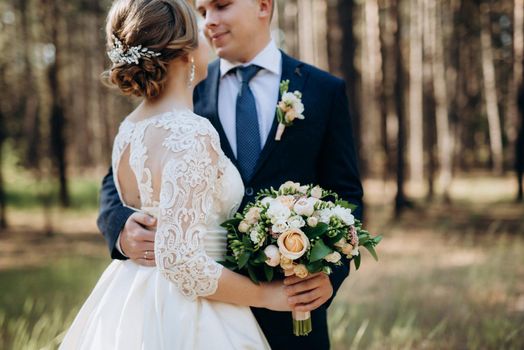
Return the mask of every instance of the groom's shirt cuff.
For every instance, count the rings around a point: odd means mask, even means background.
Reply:
[[[121,231],[116,241],[115,245],[116,249],[120,252],[119,253],[123,255],[124,257],[129,258],[123,251],[120,244],[120,236],[122,232],[123,231]]]

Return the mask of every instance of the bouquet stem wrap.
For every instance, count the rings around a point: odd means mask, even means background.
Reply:
[[[293,325],[293,332],[295,336],[305,336],[309,334],[312,330],[311,313],[309,312],[300,312],[292,311]],[[285,276],[288,277],[294,275],[293,270],[285,270]]]

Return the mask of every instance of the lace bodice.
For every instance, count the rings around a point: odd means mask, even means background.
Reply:
[[[241,202],[244,188],[238,171],[221,150],[218,135],[207,119],[198,116],[188,110],[176,110],[137,122],[124,120],[115,139],[112,158],[115,183],[122,202],[126,205],[139,197],[140,209],[155,213],[158,217],[155,245],[155,254],[157,266],[162,274],[177,286],[182,294],[192,299],[214,293],[223,267],[215,261],[225,253],[226,236],[219,224],[233,215]]]

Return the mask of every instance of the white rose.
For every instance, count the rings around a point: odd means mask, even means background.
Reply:
[[[316,227],[318,223],[318,219],[316,217],[312,216],[307,219],[307,224],[311,227]]]
[[[289,229],[290,228],[286,220],[279,220],[275,222],[272,227],[272,231],[276,233],[281,233]]]
[[[300,228],[304,226],[306,224],[303,218],[302,217],[297,215],[298,216],[294,216],[287,220],[290,228]]]
[[[269,245],[264,249],[264,253],[268,259],[264,262],[269,266],[274,267],[278,266],[280,263],[280,253],[278,247],[274,245]]]
[[[294,260],[299,258],[304,255],[309,248],[310,244],[309,240],[305,234],[299,229],[291,229],[286,231],[280,235],[277,241],[278,246],[280,251],[283,256],[289,259]]]
[[[290,209],[285,206],[279,201],[272,201],[267,211],[267,215],[271,220],[273,224],[278,221],[282,220],[286,220],[290,215],[291,214]]]
[[[259,234],[257,230],[251,230],[250,233],[250,237],[251,241],[255,244],[258,244],[260,242],[260,238]]]
[[[302,185],[304,186],[300,186],[298,190],[300,193],[305,194],[307,193],[308,187],[307,185]]]
[[[250,208],[245,217],[245,219],[250,225],[257,223],[257,222],[260,218],[261,209],[257,207],[254,207]]]
[[[282,100],[285,104],[289,106],[290,105],[294,107],[295,104],[300,101],[299,100],[298,97],[294,94],[290,92],[287,92],[282,95]]]
[[[279,191],[281,191],[285,189],[291,189],[296,191],[300,188],[300,184],[292,181],[287,181],[279,187]]]
[[[301,215],[308,216],[308,217],[312,215],[314,211],[314,202],[308,198],[300,198],[295,204],[293,208],[296,214]]]
[[[324,223],[329,224],[332,214],[332,213],[331,209],[327,208],[319,211],[318,212],[319,217],[319,221]]]
[[[339,260],[340,262],[341,257],[340,253],[335,251],[325,256],[324,259],[325,260],[331,263],[337,263]]]
[[[239,232],[244,233],[246,233],[249,229],[249,224],[245,221],[241,221],[238,227]]]
[[[311,196],[315,198],[320,199],[322,196],[323,191],[322,190],[319,186],[315,186],[311,191]]]
[[[332,214],[338,217],[344,224],[349,225],[353,225],[355,221],[354,222],[354,217],[351,213],[351,210],[337,205],[336,207],[332,209]]]
[[[270,204],[272,201],[273,203],[274,198],[270,197],[265,197],[261,200],[261,204],[263,205]]]

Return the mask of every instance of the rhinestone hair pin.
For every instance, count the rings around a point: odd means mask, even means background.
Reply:
[[[156,57],[161,55],[161,53],[150,50],[146,48],[142,48],[142,45],[135,46],[129,47],[126,51],[122,42],[114,35],[112,35],[113,44],[113,48],[107,52],[110,59],[114,64],[128,63],[129,64],[138,64],[140,59],[145,57],[150,58]]]

